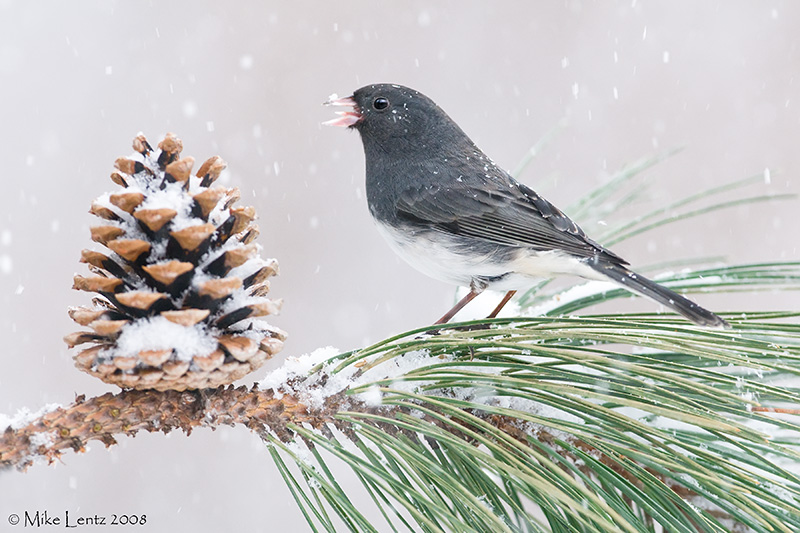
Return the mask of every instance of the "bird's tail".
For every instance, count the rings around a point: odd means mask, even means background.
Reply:
[[[631,291],[656,301],[675,311],[696,324],[704,326],[729,329],[730,325],[719,316],[682,296],[632,271],[621,265],[609,262],[598,262],[588,263],[593,269],[630,290]]]

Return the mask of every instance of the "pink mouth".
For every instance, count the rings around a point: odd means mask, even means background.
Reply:
[[[351,127],[361,121],[363,117],[353,97],[336,98],[334,95],[323,105],[338,106],[343,106],[352,107],[353,111],[337,111],[336,113],[339,117],[322,123],[323,125],[345,127]]]

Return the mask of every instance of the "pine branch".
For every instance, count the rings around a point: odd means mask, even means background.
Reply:
[[[314,361],[252,387],[208,389],[192,392],[127,391],[86,400],[80,396],[72,406],[56,409],[0,434],[0,466],[23,469],[38,462],[55,462],[67,448],[83,452],[91,439],[109,446],[140,431],[156,432],[243,424],[266,442],[297,502],[329,532],[338,529],[323,510],[323,500],[355,531],[375,531],[329,471],[330,455],[352,467],[388,520],[411,520],[429,530],[545,531],[524,507],[533,502],[560,530],[615,531],[624,524],[636,532],[654,521],[678,531],[722,531],[738,522],[759,531],[797,522],[793,498],[800,495],[797,477],[773,459],[798,462],[797,424],[769,417],[769,413],[796,412],[797,390],[768,383],[798,373],[800,327],[779,320],[798,316],[789,313],[734,320],[736,331],[708,331],[666,316],[506,319],[465,323],[431,336],[429,327],[400,335],[364,349]],[[282,458],[285,453],[293,459],[308,486],[304,489]],[[779,431],[770,437],[748,424],[771,424]],[[620,343],[638,346],[637,354],[610,349]],[[762,377],[757,382],[738,378],[755,371]]]
[[[18,428],[8,427],[0,436],[0,468],[14,467],[24,469],[39,461],[51,463],[60,458],[64,450],[84,452],[89,441],[100,441],[108,447],[116,443],[119,436],[133,436],[140,431],[169,433],[174,430],[182,430],[188,435],[197,427],[215,428],[224,425],[232,426],[242,424],[262,436],[270,433],[284,441],[292,440],[292,432],[286,428],[290,424],[304,424],[321,431],[330,422],[344,399],[343,395],[332,396],[321,409],[312,409],[290,396],[276,397],[275,392],[251,388],[230,386],[196,391],[142,391],[128,390],[115,394],[110,393],[86,400],[84,396],[77,397],[75,402],[67,407],[54,409]]]
[[[353,498],[328,474],[330,461],[345,462],[357,475],[388,523],[414,523],[424,531],[478,530],[507,531],[653,531],[653,523],[673,531],[731,531],[742,525],[755,531],[790,531],[799,524],[800,478],[792,473],[800,462],[800,424],[791,418],[800,402],[797,385],[800,327],[792,322],[798,313],[727,314],[734,331],[707,330],[667,315],[628,315],[499,319],[456,324],[433,335],[430,327],[408,332],[360,350],[333,357],[312,370],[330,381],[347,380],[351,397],[372,393],[386,410],[369,414],[350,409],[337,413],[338,428],[350,427],[343,440],[292,424],[301,441],[287,444],[272,438],[273,456],[301,508],[317,530],[342,531],[330,517],[331,511],[353,531],[379,531],[380,527],[363,516],[365,504],[347,504]],[[289,471],[284,457],[296,463],[300,476]],[[545,517],[544,521],[529,511],[534,504]]]

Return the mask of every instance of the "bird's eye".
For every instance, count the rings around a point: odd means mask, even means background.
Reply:
[[[377,97],[373,102],[373,108],[379,111],[382,110],[386,109],[389,105],[389,101],[387,98],[383,97]]]

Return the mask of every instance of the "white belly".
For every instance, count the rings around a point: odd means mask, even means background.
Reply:
[[[575,258],[557,251],[547,252],[538,252],[523,248],[508,262],[500,263],[496,254],[467,254],[461,253],[463,249],[456,252],[445,238],[445,234],[433,231],[425,233],[427,238],[415,238],[388,225],[378,222],[377,227],[394,251],[409,264],[421,272],[431,277],[454,285],[471,286],[474,280],[484,280],[488,278],[502,278],[488,283],[487,288],[503,291],[525,289],[531,286],[538,280],[559,275],[572,275],[592,279],[606,279],[591,268]]]

